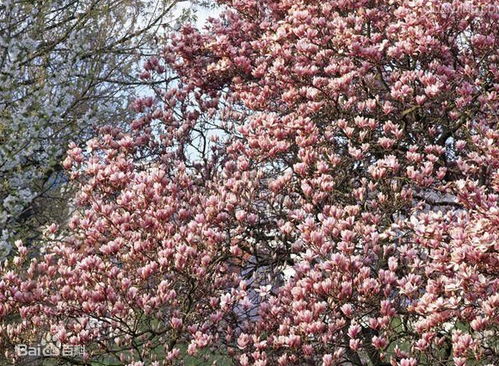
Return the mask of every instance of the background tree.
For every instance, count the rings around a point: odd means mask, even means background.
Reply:
[[[193,355],[202,363],[209,353],[223,355],[237,365],[492,365],[498,358],[499,289],[498,199],[499,179],[497,62],[499,9],[493,1],[269,1],[221,1],[228,9],[203,32],[187,25],[171,36],[163,53],[146,62],[144,77],[153,80],[169,67],[181,76],[179,82],[133,103],[138,116],[126,128],[107,128],[83,150],[74,144],[63,164],[80,184],[75,204],[80,208],[70,221],[71,236],[62,239],[53,225],[48,234],[53,238],[44,256],[30,262],[29,272],[17,274],[12,266],[30,259],[19,241],[19,255],[6,265],[0,286],[1,316],[21,315],[22,321],[15,324],[4,321],[0,329],[8,355],[12,355],[12,345],[35,336],[34,328],[50,332],[62,342],[87,345],[86,359],[140,365],[157,360],[164,365],[183,364]]]
[[[161,1],[124,0],[114,1],[88,0],[50,0],[36,1],[14,0],[0,3],[0,257],[6,256],[16,238],[30,241],[39,236],[38,228],[45,223],[63,220],[68,196],[60,193],[64,180],[60,164],[70,141],[82,144],[95,133],[95,126],[126,120],[130,115],[127,102],[148,82],[139,78],[137,66],[145,57],[149,57],[163,31],[177,25],[183,15],[171,11],[179,1]]]

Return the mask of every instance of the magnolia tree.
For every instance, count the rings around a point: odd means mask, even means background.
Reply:
[[[46,236],[51,240],[42,257],[32,259],[22,242],[17,242],[17,256],[4,265],[0,289],[1,341],[7,356],[15,359],[14,344],[34,342],[47,331],[62,344],[86,346],[83,358],[60,356],[61,362],[145,365],[218,364],[249,365],[394,365],[493,365],[499,358],[499,215],[498,82],[499,10],[494,1],[266,1],[223,1],[226,10],[203,31],[187,26],[171,36],[162,54],[147,61],[142,77],[153,82],[169,67],[177,72],[181,80],[165,90],[155,88],[156,98],[140,98],[133,104],[138,116],[125,128],[107,127],[83,149],[73,144],[63,164],[80,187],[75,202],[79,209],[64,230],[50,225]],[[23,262],[30,267],[26,272],[15,271]]]

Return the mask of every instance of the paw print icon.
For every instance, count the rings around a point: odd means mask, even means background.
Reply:
[[[57,339],[57,337],[50,334],[47,334],[41,341],[42,355],[46,357],[55,357],[60,356],[61,352],[61,344]]]

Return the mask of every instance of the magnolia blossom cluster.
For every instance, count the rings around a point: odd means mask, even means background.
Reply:
[[[34,327],[53,333],[63,342],[86,345],[88,361],[112,357],[121,363],[179,365],[193,358],[208,365],[218,360],[240,366],[291,365],[493,365],[499,358],[499,135],[496,112],[499,106],[498,85],[499,8],[490,0],[456,1],[304,1],[220,1],[227,10],[203,31],[187,26],[171,36],[163,53],[146,64],[147,79],[158,77],[166,67],[179,74],[179,84],[133,103],[138,116],[127,129],[107,128],[83,150],[72,145],[64,164],[80,187],[76,200],[79,210],[68,223],[69,238],[62,239],[56,226],[48,229],[54,240],[42,257],[30,260],[21,242],[12,264],[29,263],[27,273],[6,267],[0,283],[0,333],[6,344],[32,338]]]

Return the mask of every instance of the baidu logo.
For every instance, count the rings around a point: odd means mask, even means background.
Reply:
[[[21,357],[25,356],[38,357],[57,357],[61,356],[66,357],[82,357],[85,352],[85,346],[64,344],[58,341],[56,337],[49,334],[38,344],[34,345],[19,344],[15,346],[15,351],[16,355]]]

